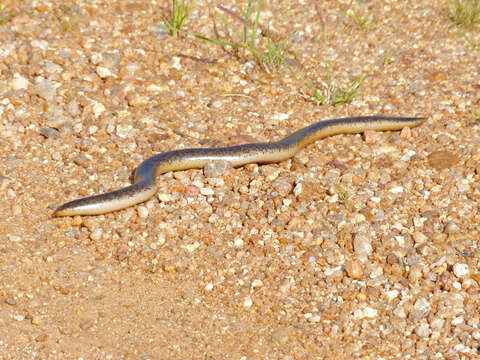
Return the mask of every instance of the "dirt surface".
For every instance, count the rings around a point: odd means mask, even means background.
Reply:
[[[318,2],[316,10],[313,1],[266,1],[259,22],[277,36],[293,34],[286,57],[294,73],[285,67],[269,75],[249,55],[189,37],[173,38],[159,25],[171,2],[149,1],[3,1],[5,14],[12,14],[0,28],[0,349],[3,359],[467,359],[480,358],[479,236],[480,162],[480,58],[442,14],[445,3],[434,1]],[[376,114],[429,117],[423,126],[398,132],[332,136],[304,149],[292,160],[264,166],[250,165],[212,176],[199,169],[161,175],[158,196],[143,204],[103,216],[52,218],[53,209],[67,200],[124,187],[138,163],[152,154],[185,147],[208,147],[255,141],[273,141],[321,119]],[[306,78],[324,94],[329,74],[338,92],[365,74],[352,102],[337,107],[313,101]],[[212,8],[217,2],[198,1],[184,29],[214,37],[212,21],[215,17],[220,35],[225,31]],[[479,48],[479,28],[464,33]],[[355,23],[355,14],[367,14],[366,26]],[[231,10],[244,11],[247,2],[238,2]]]

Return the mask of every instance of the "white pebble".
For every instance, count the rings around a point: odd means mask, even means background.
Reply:
[[[396,186],[392,188],[389,191],[394,194],[398,194],[403,192],[403,187],[401,186]]]
[[[271,114],[271,119],[278,121],[283,121],[288,119],[289,118],[289,114],[285,113],[275,112],[272,116]]]
[[[97,241],[101,239],[103,233],[102,229],[98,228],[96,229],[95,229],[91,232],[90,237],[92,240]]]
[[[108,68],[100,66],[99,65],[96,69],[96,71],[100,78],[104,79],[108,77],[115,77],[115,76]]]
[[[51,81],[44,79],[35,85],[33,90],[35,94],[36,94],[47,101],[52,102],[55,100],[56,94],[56,89],[54,85]]]
[[[319,315],[315,315],[311,314],[312,316],[308,318],[308,321],[313,323],[317,323],[321,321],[321,316]]]
[[[17,321],[21,321],[25,319],[25,316],[23,315],[15,315],[11,316]]]
[[[137,211],[140,218],[147,218],[149,214],[148,208],[144,206],[137,206]]]
[[[164,202],[168,202],[172,200],[173,198],[170,194],[166,193],[158,193],[157,196],[160,201]]]
[[[422,323],[415,329],[415,333],[420,337],[425,338],[431,335],[431,331],[429,327],[428,324],[424,323]]]
[[[253,302],[250,296],[249,296],[245,298],[243,304],[244,308],[250,308],[253,304]]]
[[[133,126],[128,124],[127,125],[119,124],[116,128],[116,134],[121,138],[127,138],[133,135]]]
[[[213,189],[209,187],[202,187],[201,189],[200,187],[200,192],[202,195],[209,196],[213,195],[214,193]]]
[[[235,247],[238,248],[243,247],[244,243],[243,239],[239,238],[236,238],[234,242]]]
[[[10,79],[10,86],[11,86],[13,90],[22,90],[27,89],[30,83],[29,82],[27,79],[21,76],[17,73],[16,74],[15,72],[14,77],[11,81]]]
[[[165,233],[161,232],[157,235],[157,243],[155,243],[159,246],[161,246],[166,242],[166,238]]]
[[[376,309],[369,307],[364,308],[366,309],[359,309],[354,312],[353,317],[356,319],[373,318],[377,317],[377,315],[378,311]]]
[[[255,288],[262,287],[263,285],[263,284],[262,280],[258,279],[255,279],[252,283],[252,287]]]
[[[182,68],[180,61],[181,59],[179,57],[175,56],[171,58],[173,59],[172,60],[170,65],[174,68],[178,70],[181,70]]]
[[[443,327],[445,320],[440,318],[437,318],[431,322],[431,328],[437,331],[441,330]]]
[[[364,261],[370,255],[371,255],[373,250],[371,244],[371,238],[370,238],[364,233],[359,232],[355,234],[353,245],[354,245],[354,249],[355,253],[361,261]]]
[[[295,196],[299,196],[302,192],[303,188],[303,184],[301,182],[297,184],[296,185],[293,191],[293,192]]]
[[[390,301],[398,297],[399,293],[399,291],[395,289],[393,290],[387,291],[386,296],[389,301]]]
[[[213,283],[211,282],[207,283],[205,286],[205,290],[207,291],[211,291],[213,288]]]
[[[457,317],[453,318],[451,322],[453,326],[454,325],[464,324],[462,323],[464,323],[464,319],[461,317]]]
[[[460,263],[456,263],[453,267],[453,271],[455,275],[459,278],[461,278],[465,277],[469,275],[469,268],[467,264]]]
[[[99,102],[95,102],[93,106],[93,112],[95,117],[97,117],[101,115],[106,109],[104,105],[103,104]]]
[[[417,299],[414,305],[414,309],[420,311],[425,314],[426,314],[431,310],[431,306],[429,302],[424,298],[423,297],[418,299]]]

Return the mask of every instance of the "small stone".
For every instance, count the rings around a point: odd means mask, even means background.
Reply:
[[[458,162],[458,157],[454,154],[448,151],[435,151],[428,155],[428,161],[430,166],[438,170],[448,168],[452,166],[456,163]]]
[[[83,330],[88,330],[92,328],[94,324],[92,320],[86,320],[79,324],[79,327]]]
[[[132,137],[134,132],[133,127],[132,125],[126,124],[128,125],[119,124],[116,128],[116,135],[123,139],[127,138]]]
[[[199,187],[193,184],[189,184],[188,186],[187,184],[185,191],[185,195],[189,197],[196,197],[200,192],[200,191]]]
[[[243,239],[239,238],[236,238],[234,242],[234,246],[237,248],[243,247],[244,246],[244,242]]]
[[[98,130],[98,126],[94,125],[90,126],[88,128],[88,133],[91,135],[95,134]]]
[[[205,196],[209,196],[214,195],[214,190],[212,188],[208,187],[203,187],[201,188],[200,189],[200,193]]]
[[[420,264],[415,264],[411,266],[410,267],[409,273],[408,277],[411,282],[414,282],[420,280],[423,276],[423,266]]]
[[[375,131],[371,130],[368,130],[364,132],[364,139],[366,144],[374,144],[378,142],[381,139],[382,135],[380,132]]]
[[[9,296],[9,298],[8,296],[5,300],[5,303],[9,305],[16,305],[16,301],[14,297]]]
[[[302,193],[303,189],[303,184],[304,183],[300,182],[296,184],[293,191],[294,195],[297,197]]]
[[[415,244],[420,245],[424,243],[428,240],[428,237],[422,233],[420,232],[416,232],[414,233],[413,234],[413,238],[415,242]]]
[[[372,239],[365,234],[366,233],[359,232],[355,234],[355,235],[353,243],[355,253],[358,257],[361,262],[365,261],[368,256],[371,255],[373,250],[371,245]]]
[[[98,66],[96,69],[96,73],[98,74],[100,78],[104,79],[108,77],[117,77],[107,68],[102,66]]]
[[[13,79],[11,79],[9,83],[10,87],[14,90],[23,90],[27,89],[30,84],[28,80],[17,73],[15,73]]]
[[[406,318],[406,314],[405,309],[403,306],[398,306],[393,310],[393,314],[398,317],[404,319]]]
[[[71,100],[66,106],[66,111],[72,116],[77,116],[80,114],[80,110],[78,102],[74,100]]]
[[[459,228],[457,224],[451,221],[449,221],[445,226],[445,230],[444,228],[445,233],[449,234],[453,234],[458,232],[459,230]]]
[[[426,337],[430,336],[431,332],[431,331],[428,324],[426,323],[422,323],[416,327],[415,332],[419,337]]]
[[[442,329],[445,322],[445,320],[440,318],[436,318],[431,322],[431,326],[430,326],[433,330],[438,331]]]
[[[389,302],[390,301],[391,301],[397,298],[399,294],[399,291],[395,289],[393,290],[391,290],[386,292],[386,296]]]
[[[391,188],[390,187],[389,192],[390,192],[394,194],[399,194],[403,192],[404,188],[401,186],[396,186]]]
[[[67,129],[70,125],[71,127],[71,119],[68,117],[60,113],[56,113],[51,116],[49,116],[45,124],[48,128],[53,128],[58,130]]]
[[[457,276],[459,278],[463,278],[468,276],[469,274],[469,268],[467,264],[461,263],[457,263],[453,265],[453,271],[456,277]]]
[[[170,64],[172,67],[178,70],[181,70],[182,68],[181,63],[181,59],[179,58],[181,57],[173,56],[171,61]]]
[[[141,69],[141,65],[138,63],[130,63],[125,67],[128,72],[131,76],[135,75],[136,72]]]
[[[272,186],[281,196],[285,196],[289,194],[292,190],[293,187],[291,183],[289,183],[286,179],[282,178],[278,178],[272,182]]]
[[[452,319],[451,324],[454,325],[459,325],[464,323],[465,322],[464,318],[459,316],[460,317],[456,317]]]
[[[91,232],[90,237],[92,240],[97,241],[101,239],[103,232],[104,231],[100,228],[96,228],[98,229],[95,229]]]
[[[258,279],[255,279],[252,283],[252,287],[255,288],[262,287],[263,285],[263,284],[262,280]]]
[[[400,137],[402,139],[407,139],[411,137],[411,129],[409,127],[405,127],[401,130]]]
[[[295,332],[294,333],[294,328],[290,326],[284,326],[277,329],[273,332],[271,336],[273,341],[277,342],[281,344],[286,344],[293,336]]]
[[[157,235],[157,243],[156,241],[157,246],[162,246],[166,241],[166,237],[165,233],[161,232]]]
[[[63,59],[67,59],[71,57],[72,57],[72,53],[70,49],[62,49],[58,51],[60,52],[59,53],[60,57],[65,58]]]
[[[244,299],[243,306],[243,307],[248,309],[249,308],[253,305],[253,302],[250,296],[248,296]]]
[[[346,262],[345,267],[346,272],[349,277],[356,280],[360,279],[363,275],[362,263],[357,260],[354,260]]]
[[[287,120],[289,118],[289,114],[288,113],[284,113],[276,112],[275,113],[271,115],[271,119],[275,120],[279,122]]]
[[[147,218],[149,214],[148,208],[144,206],[140,205],[141,206],[137,206],[137,212],[140,218]]]
[[[167,193],[158,193],[157,196],[160,201],[164,202],[168,202],[173,200],[173,196],[171,194]]]
[[[99,117],[106,109],[104,105],[102,103],[98,102],[94,102],[92,109],[95,117]]]
[[[59,131],[55,129],[51,128],[40,128],[39,132],[42,135],[46,138],[50,138],[54,139],[58,137]]]
[[[130,93],[126,95],[126,97],[127,101],[130,106],[135,107],[144,105],[148,104],[149,100],[148,96],[137,93]]]
[[[231,162],[224,160],[211,160],[213,161],[208,161],[205,165],[203,169],[204,175],[207,177],[216,177],[221,176],[231,168],[232,166]]]
[[[39,335],[35,338],[36,343],[37,342],[42,342],[46,341],[46,340],[48,337],[48,335],[44,333]]]
[[[213,284],[214,283],[210,282],[206,284],[205,287],[205,291],[211,291],[213,288]]]
[[[33,93],[39,96],[45,100],[49,102],[53,102],[55,100],[56,94],[56,89],[52,82],[46,79],[43,79],[33,87]]]
[[[45,70],[47,74],[51,75],[54,74],[58,74],[63,72],[63,68],[59,65],[51,61],[46,61],[44,67],[45,65]]]
[[[41,317],[37,316],[33,316],[31,319],[31,322],[32,324],[37,326],[41,325],[42,321],[41,322]]]
[[[369,307],[367,307],[363,309],[359,309],[355,311],[354,312],[353,317],[356,319],[363,319],[368,318],[372,319],[376,317],[377,317],[378,312],[376,309]]]
[[[415,303],[414,304],[414,309],[421,313],[421,316],[425,316],[429,313],[431,309],[431,305],[430,304],[424,297],[417,299]]]
[[[310,314],[309,318],[308,316],[307,319],[308,321],[312,323],[317,323],[321,321],[321,316],[317,314],[313,315],[315,314]],[[306,313],[305,316],[307,315]]]
[[[24,315],[16,314],[12,316],[14,320],[18,321],[22,321],[26,318],[25,317]]]

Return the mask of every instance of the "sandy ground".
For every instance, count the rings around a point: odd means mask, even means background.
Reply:
[[[318,2],[316,10],[313,1],[266,1],[259,22],[276,36],[292,34],[287,59],[292,68],[268,74],[249,55],[189,37],[172,38],[160,25],[170,1],[18,1],[3,1],[5,15],[13,13],[0,28],[0,356],[5,359],[467,359],[480,358],[479,235],[480,163],[480,58],[443,16],[444,1]],[[199,169],[161,175],[158,196],[140,205],[103,216],[52,218],[53,209],[65,201],[126,186],[135,167],[152,154],[178,148],[219,146],[252,141],[273,141],[321,119],[376,114],[429,117],[423,126],[399,132],[333,136],[310,146],[289,161],[264,166],[250,165],[212,176]],[[312,101],[306,78],[324,94],[330,76],[337,92],[366,74],[352,102],[337,107]],[[184,29],[214,37],[212,21],[215,17],[220,35],[225,32],[211,2],[199,1]],[[464,34],[480,48],[478,27]],[[355,14],[367,17],[363,28],[354,21]],[[238,12],[246,8],[245,0],[229,7]],[[230,18],[240,34],[242,25]]]

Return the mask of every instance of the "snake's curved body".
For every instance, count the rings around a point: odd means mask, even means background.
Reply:
[[[399,130],[405,127],[414,127],[423,122],[425,118],[373,116],[365,116],[327,120],[308,126],[277,142],[263,143],[253,143],[221,148],[199,148],[176,150],[155,155],[145,160],[138,168],[135,175],[134,184],[111,192],[82,198],[65,203],[55,210],[54,216],[94,215],[106,213],[122,209],[149,200],[157,191],[155,177],[165,172],[203,167],[208,161],[217,160],[227,160],[235,167],[251,163],[259,163],[263,164],[283,161],[292,157],[300,150],[311,143],[328,136],[339,134],[359,133],[369,130],[385,131],[390,130]]]

